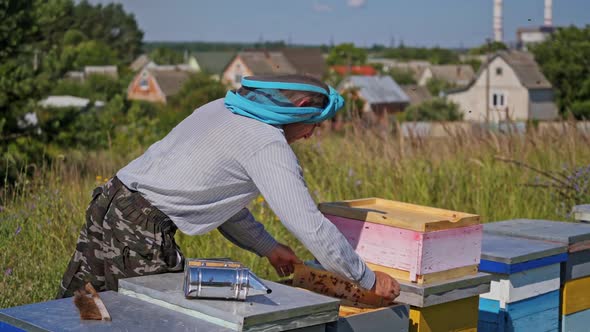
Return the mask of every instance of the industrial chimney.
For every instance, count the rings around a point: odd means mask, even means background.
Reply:
[[[550,27],[553,25],[552,22],[552,0],[545,0],[544,15],[544,26]]]
[[[503,40],[502,16],[502,6],[503,0],[494,0],[493,24],[494,34],[494,40],[497,42],[502,42]],[[547,0],[545,1],[549,1],[551,0]]]

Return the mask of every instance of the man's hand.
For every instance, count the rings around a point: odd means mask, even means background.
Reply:
[[[270,263],[275,269],[280,277],[284,277],[289,275],[294,272],[294,268],[293,264],[298,263],[302,263],[301,261],[295,254],[290,247],[279,243],[266,257],[267,257]]]
[[[392,301],[399,296],[400,292],[400,286],[398,282],[393,278],[387,274],[379,271],[375,271],[375,284],[371,290],[376,293],[376,294]]]

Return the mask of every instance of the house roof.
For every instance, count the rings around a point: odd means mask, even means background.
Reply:
[[[196,52],[192,53],[200,67],[202,71],[204,71],[213,74],[218,74],[222,73],[224,69],[231,61],[235,55],[235,52],[223,52],[218,51],[214,52]]]
[[[90,103],[89,99],[74,96],[66,95],[60,95],[58,96],[49,96],[39,102],[39,105],[46,108],[65,108],[69,107],[82,108],[86,107]],[[94,106],[99,107],[105,106],[103,101],[95,101]]]
[[[353,87],[359,88],[361,96],[370,104],[402,103],[409,103],[410,99],[397,83],[389,76],[355,76],[350,77],[348,81],[341,84],[341,88],[345,86],[345,84],[349,84]]]
[[[351,74],[355,75],[366,76],[373,76],[377,74],[377,72],[375,68],[371,66],[366,65],[363,65],[359,66],[351,66],[350,69]],[[331,67],[331,69],[340,75],[344,75],[348,73],[348,66],[344,65],[336,65]]]
[[[255,75],[282,74],[295,74],[296,70],[295,69],[284,56],[281,52],[275,51],[244,51],[237,54],[240,58],[251,71]]]
[[[409,98],[411,104],[419,104],[425,101],[432,99],[432,96],[427,87],[423,86],[415,85],[404,85],[400,87],[406,94]]]
[[[528,89],[551,89],[552,85],[542,73],[532,54],[527,52],[510,50],[508,51],[499,51],[492,57],[490,59],[488,63],[482,65],[472,81],[467,86],[450,90],[446,93],[450,94],[464,91],[469,89],[482,74],[489,64],[500,56],[514,71],[521,84]]]
[[[515,72],[522,85],[529,89],[542,88],[552,88],[551,84],[543,74],[540,69],[532,54],[527,52],[517,51],[503,51],[498,53],[498,56],[502,57]]]
[[[463,85],[464,84],[468,84],[475,76],[473,69],[470,65],[434,65],[429,67],[432,73],[433,77],[457,84]]]
[[[318,77],[318,78],[323,76],[326,70],[326,63],[321,51],[319,48],[286,48],[281,51],[286,58],[291,63],[298,73],[303,74],[307,74]]]
[[[132,71],[138,71],[142,69],[144,67],[151,61],[149,57],[145,54],[143,54],[138,57],[131,63],[130,67]]]
[[[162,92],[167,96],[171,96],[179,92],[182,87],[190,77],[190,73],[186,71],[178,70],[150,70],[150,72],[156,81]]]

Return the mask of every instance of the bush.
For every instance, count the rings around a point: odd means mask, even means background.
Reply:
[[[419,104],[410,106],[405,110],[403,119],[407,121],[459,121],[463,119],[463,115],[459,110],[459,106],[453,102],[449,102],[441,98],[436,98]]]

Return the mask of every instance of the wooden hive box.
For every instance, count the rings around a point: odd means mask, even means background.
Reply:
[[[100,297],[112,318],[112,321],[95,321],[81,320],[79,312],[71,298],[67,298],[2,309],[0,311],[0,331],[16,332],[27,331],[170,331],[187,332],[192,331],[231,332],[232,330],[204,320],[172,310],[112,291],[100,292]]]
[[[499,301],[490,300],[485,298],[480,298],[478,331],[485,332],[522,331],[528,332],[545,331],[558,331],[559,325],[559,306],[554,304],[559,303],[560,291],[554,291],[523,300],[506,304],[504,308],[500,308]]]
[[[590,224],[528,219],[516,219],[489,223],[484,225],[484,232],[494,234],[518,237],[553,242],[567,246],[568,250],[568,258],[561,266],[561,278],[562,284],[568,280],[590,276]]]
[[[490,292],[480,295],[480,316],[479,331],[507,331],[522,330],[524,326],[545,326],[557,329],[560,316],[559,312],[560,300],[559,296],[560,282],[560,264],[567,260],[567,246],[562,244],[491,234],[484,232],[482,247],[482,256],[479,270],[494,274]]]
[[[562,292],[562,331],[588,331],[590,327],[590,276],[582,278],[567,281],[563,287]]]
[[[480,294],[488,292],[491,275],[483,273],[427,285],[420,285],[407,281],[400,281],[401,293],[396,302],[410,306],[409,317],[409,331],[473,331],[477,328],[478,300]],[[338,326],[346,331],[365,331],[365,329],[345,330],[346,326],[379,319],[379,324],[372,326],[388,326],[384,324],[389,320],[392,327],[405,317],[398,311],[395,316],[391,312],[378,307],[386,304],[383,299],[368,291],[360,289],[354,284],[335,274],[313,266],[296,265],[292,284],[322,294],[336,297],[341,299],[340,318]],[[373,328],[366,331],[378,331]],[[343,318],[347,318],[347,324]]]
[[[481,249],[482,227],[479,216],[455,211],[434,208],[376,198],[363,199],[320,204],[319,209],[343,234],[359,254],[369,265],[371,269],[384,271],[397,279],[406,280],[420,284],[434,283],[477,273]]]
[[[285,285],[268,281],[263,282],[273,291],[269,294],[263,295],[248,296],[246,301],[231,301],[212,299],[186,299],[183,290],[183,273],[167,273],[154,275],[129,278],[119,280],[119,294],[130,296],[184,314],[195,317],[212,324],[234,331],[285,331],[295,329],[299,331],[318,332],[324,330],[327,323],[336,321],[338,317],[339,301],[335,299]]]

